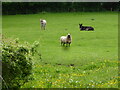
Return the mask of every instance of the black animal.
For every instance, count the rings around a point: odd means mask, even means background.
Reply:
[[[81,31],[94,31],[94,28],[89,26],[82,26],[82,24],[79,24],[79,27]]]

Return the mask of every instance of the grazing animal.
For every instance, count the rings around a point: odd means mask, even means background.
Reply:
[[[46,28],[46,22],[47,24],[46,20],[40,19],[41,29],[45,30]]]
[[[82,26],[82,24],[79,24],[79,27],[81,31],[94,31],[94,28],[89,26]]]
[[[68,36],[61,36],[60,38],[61,44],[63,47],[66,43],[66,48],[69,44],[69,47],[72,41],[72,38],[70,34],[66,35]]]

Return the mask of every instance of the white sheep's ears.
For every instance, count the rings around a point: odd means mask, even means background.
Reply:
[[[70,35],[70,33],[67,34]]]
[[[43,19],[40,19],[41,22]]]

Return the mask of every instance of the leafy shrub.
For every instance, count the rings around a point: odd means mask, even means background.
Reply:
[[[34,58],[34,56],[37,52],[37,48],[36,50],[37,46],[38,48],[39,42],[35,42],[31,45],[27,43],[27,42],[23,44],[19,43],[19,40],[18,39],[14,40],[7,39],[3,39],[2,44],[2,76],[6,84],[3,83],[3,88],[18,88],[22,85],[29,80],[29,77],[31,73],[32,69],[32,61]]]

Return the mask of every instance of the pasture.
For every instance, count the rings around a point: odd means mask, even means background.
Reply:
[[[118,53],[118,14],[115,12],[91,12],[93,13],[85,12],[80,12],[78,13],[43,13],[39,14],[21,15],[7,15],[2,17],[2,32],[5,37],[14,38],[19,38],[21,42],[25,42],[26,41],[30,43],[32,43],[35,41],[39,41],[40,43],[38,50],[41,54],[41,59],[39,59],[37,55],[36,58],[33,62],[33,71],[32,75],[33,79],[23,85],[21,88],[118,88]],[[60,37],[68,34],[69,32],[72,36],[72,42],[70,47],[64,47],[60,45]],[[94,31],[80,31],[79,26],[82,22],[83,25],[94,27]],[[39,19],[41,18],[46,19],[47,21],[47,25],[46,30],[40,30],[40,23]]]

